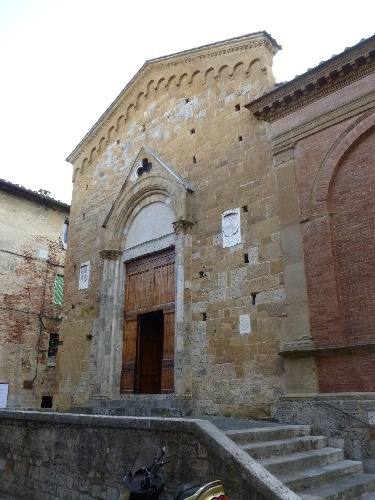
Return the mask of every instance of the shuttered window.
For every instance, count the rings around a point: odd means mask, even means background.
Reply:
[[[62,275],[56,275],[54,288],[53,303],[55,304],[62,305],[63,301],[63,296],[64,276]]]

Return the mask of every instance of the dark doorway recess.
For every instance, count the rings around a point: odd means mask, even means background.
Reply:
[[[163,353],[164,321],[163,310],[159,310],[139,315],[138,316],[138,333],[137,346],[136,369],[136,383],[135,392],[139,394],[161,394],[161,388],[162,367]]]

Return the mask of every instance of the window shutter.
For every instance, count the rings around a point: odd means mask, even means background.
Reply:
[[[55,304],[62,305],[63,301],[63,296],[64,276],[62,275],[56,275],[54,288],[53,303]]]

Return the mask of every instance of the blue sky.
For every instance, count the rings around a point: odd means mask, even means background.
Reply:
[[[72,167],[64,160],[146,60],[183,50],[252,32],[264,30],[271,34],[284,49],[274,59],[274,72],[278,81],[286,81],[373,34],[375,30],[374,16],[375,3],[368,0],[359,0],[354,4],[335,0],[308,2],[284,0],[220,2],[216,0],[190,0],[186,2],[144,0],[140,2],[125,0],[108,0],[101,2],[94,0],[0,0],[0,47],[2,63],[0,85],[0,95],[2,151],[0,166],[0,177],[34,190],[48,189],[53,197],[70,203]]]

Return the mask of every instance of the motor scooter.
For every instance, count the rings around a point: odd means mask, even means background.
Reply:
[[[128,490],[127,494],[123,500],[228,500],[221,481],[217,480],[206,484],[202,486],[195,482],[181,485],[174,497],[166,496],[162,497],[164,490],[166,481],[162,468],[168,462],[163,459],[168,451],[168,447],[164,446],[158,456],[154,448],[144,448],[139,454],[133,466],[123,480]]]

